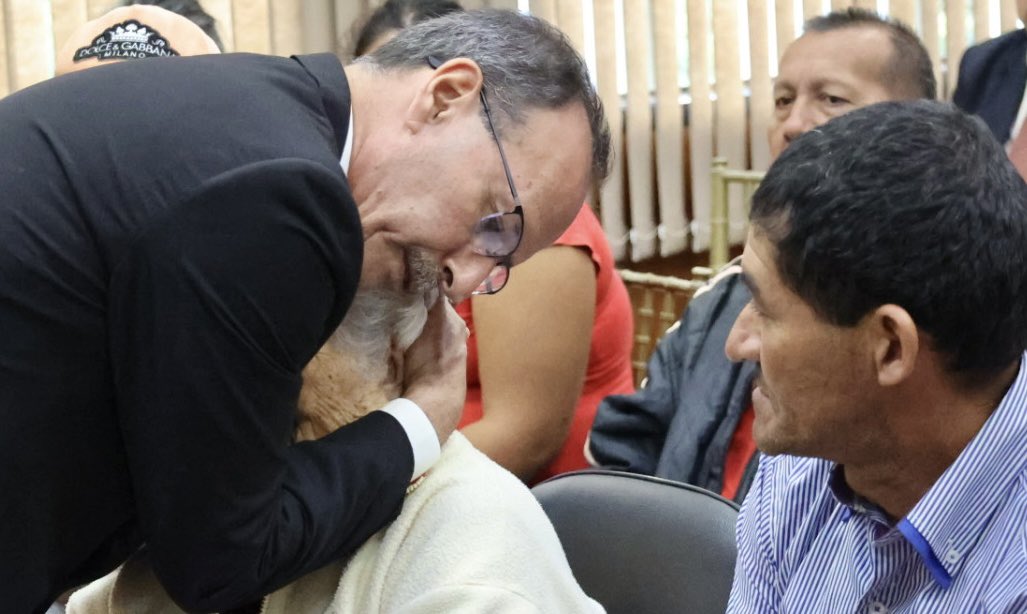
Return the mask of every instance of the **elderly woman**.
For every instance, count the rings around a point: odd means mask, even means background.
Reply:
[[[584,594],[573,577],[555,531],[530,491],[515,477],[473,447],[460,433],[454,433],[443,447],[440,461],[409,486],[400,516],[361,547],[349,560],[336,562],[302,578],[266,597],[254,610],[265,613],[322,612],[357,613],[384,612],[549,612],[556,613],[603,612],[602,607]],[[418,335],[427,317],[427,307],[419,301],[399,306],[396,298],[378,294],[359,295],[340,328],[305,370],[299,405],[296,444],[328,434],[399,395],[403,352]],[[178,612],[146,563],[145,552],[141,552],[116,571],[76,592],[69,601],[67,613],[117,613]]]

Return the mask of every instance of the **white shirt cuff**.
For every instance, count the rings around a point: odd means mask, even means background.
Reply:
[[[395,417],[406,433],[410,441],[414,458],[414,468],[411,481],[426,472],[438,459],[441,453],[441,448],[436,431],[424,412],[418,405],[409,399],[398,398],[388,402],[381,410]]]

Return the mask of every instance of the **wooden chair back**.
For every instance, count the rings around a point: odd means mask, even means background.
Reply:
[[[729,259],[730,236],[729,219],[729,207],[730,187],[736,185],[741,187],[744,205],[747,212],[753,194],[764,176],[764,172],[727,168],[727,161],[720,157],[713,159],[711,177],[712,182],[711,195],[712,199],[710,224],[711,228],[710,247],[710,261],[709,268],[713,271],[719,270]]]
[[[646,375],[647,363],[657,344],[669,327],[679,320],[693,294],[703,283],[699,281],[620,269],[619,273],[628,290],[632,305],[634,328],[634,337],[631,359],[636,388],[640,386]]]

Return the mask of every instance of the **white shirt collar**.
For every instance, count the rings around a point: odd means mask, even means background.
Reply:
[[[348,176],[351,159],[353,140],[353,116],[352,109],[351,107],[349,114],[346,139],[340,160],[340,165],[344,173]]]
[[[1025,91],[1021,98],[1019,108],[1010,131],[1009,139],[1005,145],[1007,153],[1010,151],[1012,143],[1022,129],[1027,118],[1027,86],[1025,86]],[[1027,62],[1027,56],[1025,56],[1025,62]]]

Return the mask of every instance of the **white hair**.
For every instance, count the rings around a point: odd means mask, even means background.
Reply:
[[[392,373],[392,358],[395,352],[403,354],[422,332],[426,322],[428,309],[438,297],[437,290],[424,296],[413,294],[402,294],[377,290],[367,290],[358,292],[342,323],[329,339],[328,344],[332,349],[351,360],[366,377],[368,381],[376,383],[388,381],[392,377],[402,377],[401,373]]]

